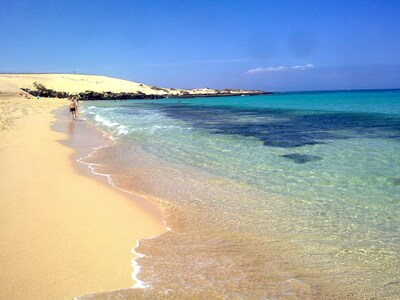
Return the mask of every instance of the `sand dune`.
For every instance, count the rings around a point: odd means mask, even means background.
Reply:
[[[104,76],[67,74],[0,74],[0,91],[17,91],[21,88],[35,89],[33,83],[36,82],[43,84],[47,88],[59,91],[74,93],[84,92],[88,90],[98,92],[104,92],[108,91],[117,92],[137,92],[139,91],[148,94],[160,94],[164,92],[157,90],[153,90],[150,86],[136,82],[119,79]]]
[[[66,92],[72,94],[77,94],[87,91],[91,91],[100,93],[104,92],[121,93],[142,93],[148,95],[164,95],[171,96],[194,95],[206,95],[229,94],[233,95],[240,94],[254,94],[265,93],[262,91],[234,89],[227,89],[221,90],[206,88],[186,89],[164,88],[146,85],[146,84],[119,79],[104,76],[69,74],[0,74],[0,91],[7,92],[20,92],[22,88],[27,88],[35,91],[34,82],[42,84],[47,88],[60,92]]]

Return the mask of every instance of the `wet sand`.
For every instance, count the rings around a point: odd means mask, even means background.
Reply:
[[[26,100],[16,95],[7,96],[3,93],[0,97],[0,106],[7,116],[0,120],[3,126],[0,132],[0,221],[0,238],[2,249],[0,256],[0,299],[69,299],[82,294],[132,287],[135,283],[133,279],[131,261],[134,257],[131,251],[138,239],[154,236],[164,231],[161,215],[157,209],[150,205],[143,205],[144,201],[110,187],[93,176],[88,176],[75,165],[73,149],[65,145],[69,133],[52,131],[52,124],[56,119],[52,111],[57,107],[65,106],[65,100]]]

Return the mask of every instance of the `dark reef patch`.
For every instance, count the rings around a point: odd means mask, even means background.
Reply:
[[[294,153],[292,154],[282,155],[282,157],[290,159],[299,164],[303,164],[309,162],[317,161],[322,160],[322,157],[314,155],[310,155],[298,154]]]
[[[390,182],[395,186],[399,186],[400,188],[400,178],[390,178]]]
[[[284,109],[277,109],[259,108],[245,109],[236,107],[155,104],[156,108],[160,110],[170,117],[182,120],[198,128],[203,128],[215,134],[230,134],[256,138],[262,141],[265,146],[291,148],[328,143],[337,139],[346,139],[358,137],[377,138],[386,138],[400,141],[400,122],[399,117],[381,114],[314,111],[299,111]]]

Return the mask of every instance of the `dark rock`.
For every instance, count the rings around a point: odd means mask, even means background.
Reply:
[[[314,155],[297,154],[296,153],[292,154],[282,155],[282,157],[290,159],[299,164],[316,161],[322,160],[322,157]]]
[[[175,98],[185,98],[208,97],[228,96],[255,95],[262,95],[271,94],[266,92],[260,91],[253,91],[245,93],[239,93],[239,90],[226,89],[224,90],[218,90],[217,94],[213,93],[207,94],[191,94],[187,91],[181,91],[179,95],[170,95],[168,90],[156,87],[152,87],[153,90],[162,91],[167,93],[162,95],[146,94],[139,91],[135,93],[125,92],[115,93],[110,91],[104,92],[98,92],[87,90],[83,92],[76,94],[70,94],[66,92],[55,91],[55,90],[45,88],[43,85],[36,84],[36,90],[32,90],[28,88],[20,88],[24,91],[36,97],[36,96],[54,98],[68,98],[72,96],[76,97],[80,100],[124,100],[135,99],[139,100],[152,99],[160,99],[172,97]],[[233,94],[232,91],[238,92]]]
[[[400,178],[391,178],[390,180],[393,185],[395,186],[399,186],[400,188]]]

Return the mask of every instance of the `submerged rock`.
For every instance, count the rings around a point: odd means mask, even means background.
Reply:
[[[400,178],[391,178],[390,180],[393,185],[395,186],[399,186],[400,188]]]
[[[322,157],[316,155],[312,155],[298,154],[294,153],[292,154],[282,155],[282,157],[290,159],[299,164],[316,161],[322,160]]]

